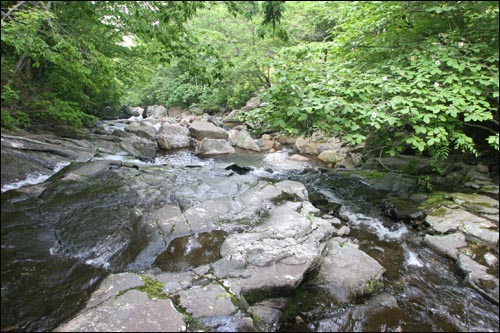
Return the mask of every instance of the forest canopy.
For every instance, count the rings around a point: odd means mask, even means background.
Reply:
[[[158,104],[188,108],[196,112],[210,112],[241,107],[252,94],[258,93],[263,102],[260,108],[243,115],[245,121],[254,125],[255,131],[272,130],[297,135],[321,131],[326,134],[339,135],[353,145],[366,142],[376,154],[394,155],[408,150],[429,155],[436,160],[445,158],[452,149],[476,154],[489,149],[499,149],[498,2],[474,1],[321,1],[307,2],[257,1],[2,1],[1,52],[2,56],[1,101],[2,128],[35,128],[42,125],[59,124],[76,128],[91,124],[95,119],[116,117],[123,107]]]

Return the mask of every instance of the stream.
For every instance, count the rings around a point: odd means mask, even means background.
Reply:
[[[304,162],[286,159],[292,152],[286,149],[272,153],[260,153],[238,150],[235,154],[204,158],[198,157],[190,150],[184,149],[158,155],[152,163],[117,155],[103,154],[93,160],[93,165],[104,165],[114,173],[95,171],[96,177],[76,177],[75,168],[91,167],[83,162],[61,163],[52,176],[31,175],[30,180],[8,184],[2,187],[1,203],[1,331],[50,331],[81,310],[101,281],[110,273],[139,272],[150,269],[172,272],[183,272],[219,258],[218,248],[228,234],[248,230],[244,224],[235,222],[215,231],[208,228],[205,233],[181,232],[167,243],[154,235],[141,222],[142,217],[167,204],[175,203],[183,210],[204,200],[233,196],[254,186],[258,181],[275,182],[282,180],[298,181],[307,187],[310,202],[326,214],[333,214],[349,224],[350,232],[346,237],[359,244],[359,248],[385,267],[383,291],[397,299],[398,308],[390,308],[372,315],[359,304],[338,305],[320,288],[309,282],[316,272],[310,273],[293,293],[286,295],[290,300],[280,320],[279,331],[489,331],[499,331],[499,308],[465,285],[463,277],[456,271],[454,262],[438,255],[422,244],[423,234],[403,223],[394,221],[382,214],[381,203],[391,194],[374,188],[368,183],[342,170],[327,170],[314,161]],[[226,168],[232,164],[252,170],[239,176]]]

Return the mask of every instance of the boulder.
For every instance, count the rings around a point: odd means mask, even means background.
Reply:
[[[191,144],[191,139],[189,135],[189,130],[185,127],[175,124],[170,124],[164,123],[161,128],[158,134],[158,142],[159,146],[166,150],[189,147]]]
[[[284,309],[288,302],[288,298],[271,298],[254,304],[253,306],[249,307],[249,311],[252,315],[258,319],[256,322],[260,331],[269,332],[275,332],[278,328],[279,320],[282,314],[282,310]]]
[[[268,134],[263,134],[261,138],[258,142],[258,143],[261,148],[261,149],[266,150],[276,149],[277,150],[281,149],[281,143],[278,142],[271,138],[272,137]]]
[[[293,136],[286,136],[282,134],[275,139],[281,144],[284,145],[295,145],[297,138]]]
[[[227,154],[234,153],[235,151],[233,147],[229,143],[229,142],[223,139],[213,139],[205,138],[196,144],[196,149],[195,154],[200,155],[206,155]]]
[[[309,158],[298,154],[294,154],[288,157],[289,160],[304,162],[309,161]]]
[[[385,270],[379,263],[364,252],[358,249],[358,245],[341,238],[334,238],[327,242],[328,253],[323,258],[321,262],[318,274],[313,283],[326,289],[335,300],[339,303],[350,303],[354,302],[360,297],[366,294],[372,293],[378,287],[382,285],[381,279]]]
[[[129,138],[131,139],[126,139],[122,141],[119,145],[121,149],[129,154],[134,157],[143,159],[148,160],[152,160],[156,157],[156,153],[158,149],[158,145],[157,142],[153,142],[148,140]]]
[[[337,163],[337,167],[342,167],[348,169],[352,169],[356,167],[358,167],[362,165],[362,155],[358,153],[347,153],[347,155],[341,160]]]
[[[344,143],[339,139],[335,137],[330,137],[327,142],[319,144],[317,148],[319,154],[327,150],[340,151],[341,151]]]
[[[234,110],[232,110],[222,121],[226,126],[231,127],[237,126],[244,123],[244,122],[238,119],[238,117],[241,111],[236,109]]]
[[[140,137],[144,138],[148,140],[156,140],[157,129],[153,126],[152,126],[145,124],[138,125],[134,124],[128,125],[130,126],[125,127],[125,131],[132,133]]]
[[[67,160],[71,160],[81,162],[89,161],[95,154],[96,148],[92,143],[85,140],[75,140],[68,138],[63,138],[52,135],[46,135],[42,134],[38,135],[30,135],[30,137],[14,136],[2,134],[2,138],[1,143],[2,151],[6,148],[11,148],[20,151],[29,151],[29,154],[37,155],[39,153],[54,155],[61,157]]]
[[[191,136],[197,140],[201,140],[205,138],[212,139],[228,139],[228,132],[223,129],[214,125],[213,123],[206,121],[194,121],[191,125],[189,129]]]
[[[250,111],[255,109],[259,107],[261,103],[260,98],[258,97],[253,97],[249,99],[246,104],[245,107],[242,108],[243,111]]]
[[[152,106],[148,106],[146,109],[146,118],[151,118],[160,119],[165,116],[168,116],[168,112],[167,108],[161,105],[154,105]]]
[[[326,163],[330,163],[335,165],[335,164],[343,159],[343,158],[342,154],[335,150],[324,150],[317,156],[319,157],[317,158]]]
[[[313,141],[312,138],[307,138],[301,136],[301,137],[297,138],[295,142],[295,147],[298,149],[300,153],[309,154],[318,154],[318,143]]]
[[[259,152],[260,148],[255,141],[246,130],[231,130],[229,133],[229,142],[232,146],[236,146],[241,148],[255,151]]]
[[[252,303],[284,291],[296,288],[304,278],[304,274],[314,268],[320,258],[324,247],[323,242],[333,233],[333,228],[330,223],[325,220],[303,213],[303,204],[299,202],[286,202],[273,210],[269,218],[250,232],[229,235],[224,242],[219,252],[223,258],[213,264],[214,274],[220,279],[224,279],[226,284],[237,295],[243,295],[248,302]]]

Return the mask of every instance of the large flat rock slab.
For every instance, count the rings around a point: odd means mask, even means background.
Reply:
[[[466,247],[467,243],[465,237],[462,233],[454,233],[449,235],[439,236],[434,236],[427,234],[424,239],[424,244],[439,254],[452,259],[457,260],[459,253],[459,249]]]
[[[447,207],[441,207],[432,214],[427,216],[425,220],[435,231],[442,234],[460,231],[478,238],[486,242],[494,244],[498,242],[498,225],[482,217],[473,214],[463,209],[451,209]]]
[[[235,294],[239,294],[253,300],[255,294],[271,295],[296,288],[303,279],[305,273],[314,268],[321,256],[324,246],[323,241],[333,234],[334,228],[328,221],[307,215],[304,211],[302,202],[286,202],[273,210],[269,218],[251,232],[230,235],[225,240],[220,251],[222,258],[213,264],[214,274],[220,279],[224,279],[226,284]]]
[[[2,135],[1,143],[2,147],[11,148],[28,151],[39,152],[44,152],[60,156],[72,160],[82,162],[90,160],[96,154],[96,147],[90,143],[83,140],[76,140],[59,138],[52,135],[31,135],[32,137],[13,136],[7,135]]]
[[[186,326],[184,318],[174,307],[171,299],[162,299],[152,300],[143,292],[136,290],[131,290],[115,298],[109,300],[96,307],[82,313],[68,322],[58,327],[55,331],[58,332],[176,332],[185,330]]]
[[[196,286],[187,290],[178,293],[182,307],[195,318],[207,317],[228,316],[237,312],[238,308],[231,302],[231,295],[224,290],[220,285],[214,284],[210,284],[205,286]]]
[[[121,293],[127,290],[144,286],[144,282],[137,274],[131,273],[120,273],[116,274],[112,274],[105,278],[100,284],[98,289],[93,292],[89,300],[86,305],[86,308],[89,309],[94,307],[108,300],[109,299],[117,296]]]

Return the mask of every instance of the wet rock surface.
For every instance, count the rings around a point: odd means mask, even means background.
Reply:
[[[249,142],[244,152],[233,149],[222,129],[209,122],[184,118],[181,126],[161,108],[157,109],[167,120],[154,119],[153,108],[144,124],[130,124],[131,120],[104,122],[78,139],[60,138],[49,135],[2,136],[2,330],[117,331],[253,331],[257,330],[344,331],[376,330],[397,331],[498,330],[498,205],[494,186],[485,172],[470,168],[465,170],[478,193],[450,193],[444,203],[435,203],[431,195],[419,192],[416,178],[387,172],[331,170],[319,167],[313,156],[306,161],[289,160],[294,150],[258,153],[250,136],[234,136],[232,145]],[[230,155],[196,156],[190,151],[159,152],[158,145],[166,149],[178,149],[197,137],[203,140],[223,140],[232,150]],[[345,148],[333,139],[320,144],[300,138],[297,146],[319,152]],[[35,185],[4,187],[4,184],[22,180],[30,173],[40,173],[49,180]],[[399,218],[392,219],[379,208],[387,199],[397,207]],[[426,214],[417,216],[418,228],[407,217],[423,210]],[[206,134],[207,127],[218,134]],[[208,139],[219,134],[225,138]]]
[[[171,300],[167,299],[150,300],[145,293],[135,290],[130,290],[121,295],[107,301],[96,307],[83,312],[69,322],[58,327],[55,332],[114,332],[118,331],[139,332],[158,332],[173,331],[177,332],[185,330],[185,326],[184,317],[175,309]]]
[[[364,252],[360,250],[357,245],[340,238],[334,238],[327,243],[327,248],[328,252],[323,258],[320,266],[318,275],[313,283],[323,287],[339,303],[352,303],[362,296],[367,293],[373,293],[381,283],[382,275],[386,270],[379,263]]]

